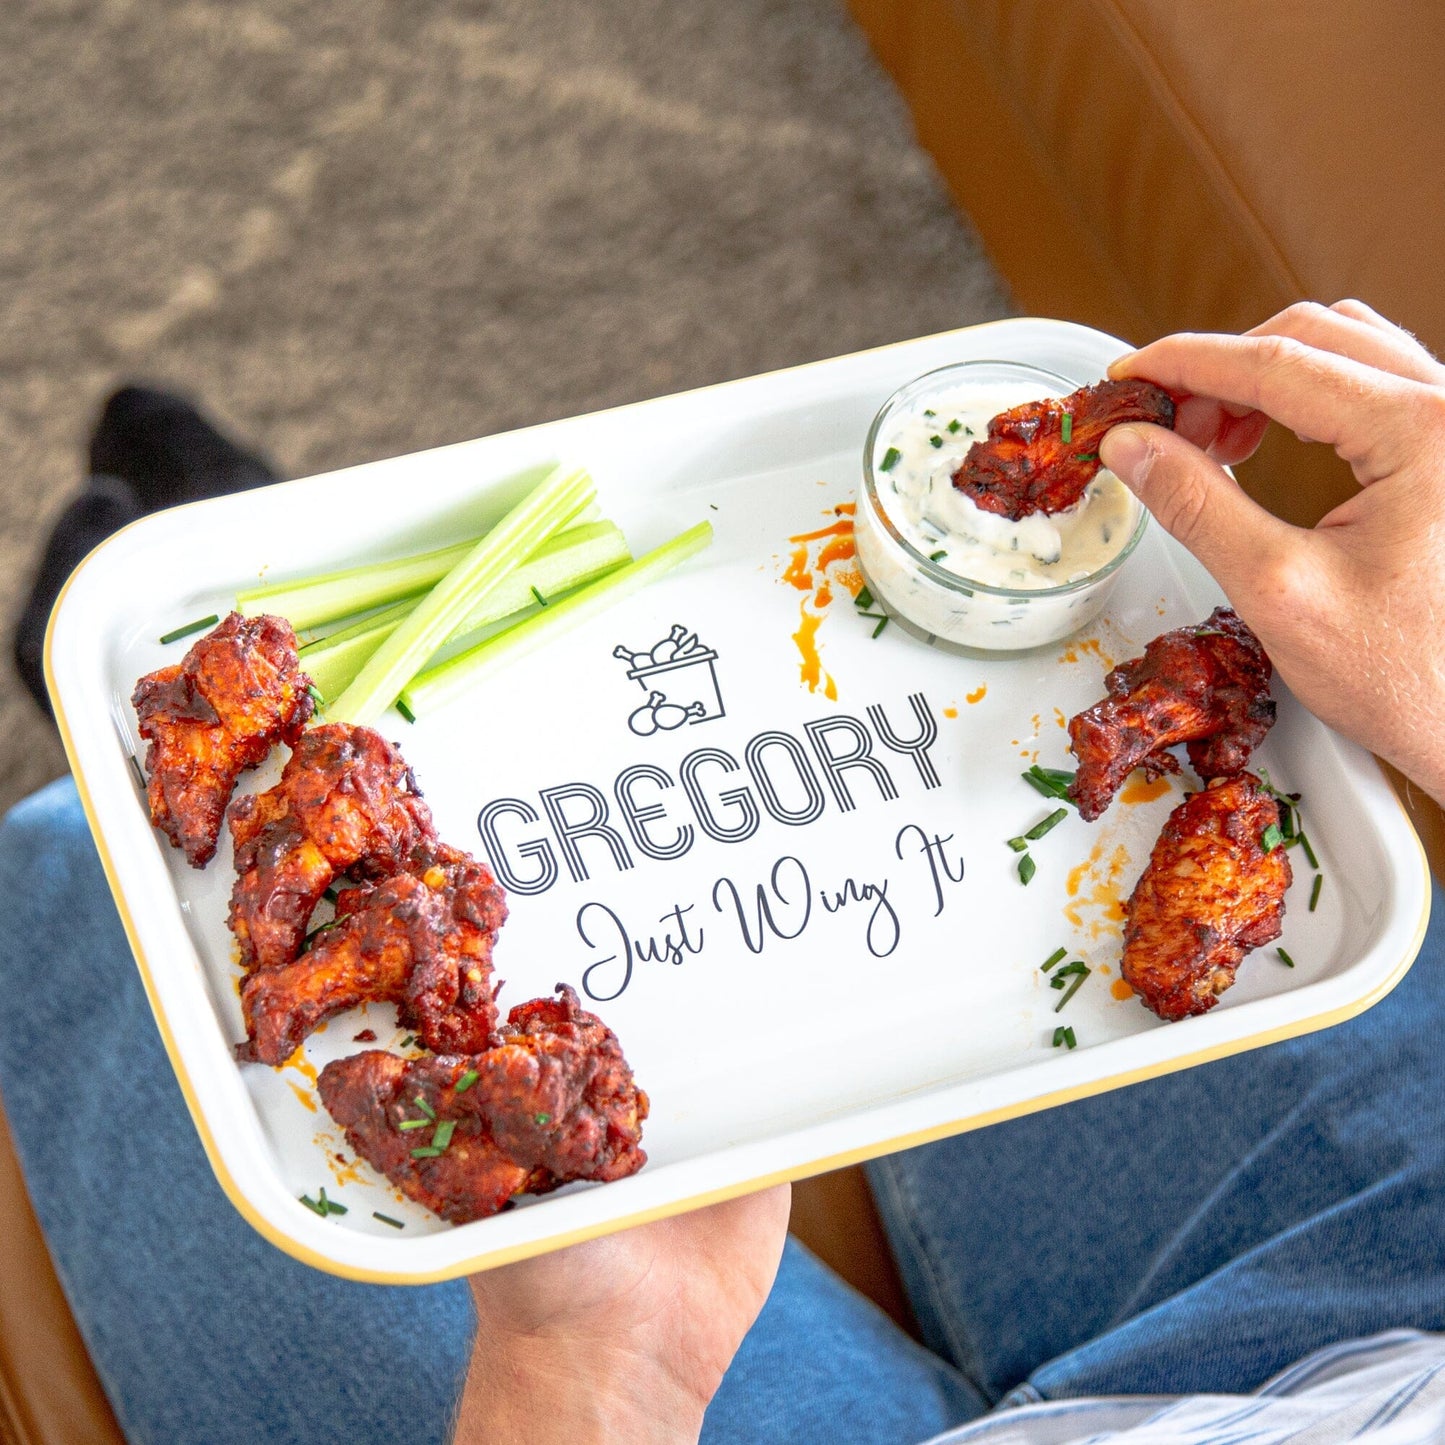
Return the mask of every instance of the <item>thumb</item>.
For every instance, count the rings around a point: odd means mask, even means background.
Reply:
[[[1108,431],[1100,445],[1100,460],[1130,488],[1159,523],[1198,559],[1236,605],[1247,611],[1262,556],[1277,553],[1296,530],[1251,500],[1224,469],[1195,445],[1170,430],[1146,424],[1126,424]]]

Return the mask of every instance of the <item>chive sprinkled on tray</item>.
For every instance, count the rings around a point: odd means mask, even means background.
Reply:
[[[421,1146],[410,1150],[410,1156],[417,1159],[441,1157],[443,1150],[435,1146]]]
[[[930,554],[929,560],[936,563],[946,559],[948,554],[946,549],[941,549]]]
[[[432,1145],[440,1151],[444,1151],[449,1145],[456,1127],[456,1121],[452,1119],[446,1119],[437,1123],[432,1139]]]
[[[1308,861],[1313,869],[1319,870],[1320,866],[1318,859],[1313,850],[1305,833],[1301,829],[1297,834],[1299,842]]]
[[[869,588],[865,585],[860,590],[854,599],[854,606],[861,612],[865,612],[874,605],[874,598]]]
[[[478,1071],[471,1069],[463,1074],[456,1084],[454,1093],[459,1094],[464,1093],[476,1083],[479,1077]]]
[[[1294,968],[1295,966],[1293,959],[1283,947],[1279,947],[1276,951],[1282,963],[1289,968]]]
[[[1099,460],[1099,453],[1095,452],[1089,453],[1079,453],[1074,455],[1075,460],[1087,462]]]
[[[545,1126],[551,1122],[551,1114],[546,1112],[540,1112],[534,1115],[535,1123],[539,1126]]]
[[[134,754],[128,754],[128,759],[140,789],[143,794],[147,793],[147,783],[141,765]]]
[[[549,605],[549,599],[544,596],[534,584],[530,588],[532,596],[540,606],[545,607]]]
[[[417,1108],[430,1120],[435,1121],[436,1115],[434,1110],[425,1099],[422,1095],[418,1094],[415,1098],[414,1102]]]
[[[881,634],[888,624],[889,618],[885,615],[879,619],[877,625],[872,632],[871,636],[874,640]]]
[[[1071,412],[1066,412],[1062,414],[1061,429],[1061,435],[1063,443],[1068,444],[1072,441],[1073,420]]]
[[[1308,906],[1308,911],[1312,912],[1316,910],[1320,895],[1323,881],[1323,873],[1316,873],[1313,883]]]
[[[171,643],[211,627],[218,623],[219,619],[218,615],[213,614],[205,618],[197,620],[163,635],[158,639],[162,645]]]
[[[947,429],[950,434],[957,434],[962,427],[962,422],[956,418],[948,423]]]
[[[1065,808],[1059,808],[1022,835],[1029,841],[1037,841],[1043,837],[1067,817],[1069,811]]]
[[[937,434],[932,434],[929,439],[931,446],[936,449],[940,449],[944,445],[942,436]]]
[[[416,719],[410,708],[406,704],[404,700],[399,697],[395,700],[394,705],[398,713],[410,724],[414,724]]]
[[[1046,769],[1034,763],[1021,777],[1044,796],[1057,798],[1073,806],[1073,800],[1068,793],[1068,788],[1075,778],[1075,772],[1055,769]]]
[[[1059,1025],[1054,1030],[1052,1044],[1055,1048],[1063,1046],[1070,1050],[1076,1048],[1076,1039],[1072,1026],[1065,1026]]]
[[[399,1129],[404,1131],[430,1127],[432,1121],[428,1119],[412,1119],[404,1120],[399,1123]]]
[[[885,453],[880,463],[880,470],[884,472],[890,472],[901,458],[901,453],[897,447],[889,447]]]
[[[1090,975],[1092,971],[1082,960],[1077,960],[1058,969],[1051,978],[1051,987],[1064,990],[1063,994],[1055,1008],[1056,1013],[1061,1011]],[[1073,981],[1065,987],[1065,981],[1072,977]]]
[[[1016,853],[1020,853],[1027,852],[1027,840],[1021,835],[1007,839],[1007,846]]]
[[[1041,967],[1041,971],[1047,972],[1055,965],[1062,961],[1067,955],[1067,948],[1061,947],[1054,951]]]
[[[405,1229],[404,1222],[378,1211],[373,1211],[372,1217],[396,1229]]]
[[[1019,878],[1022,884],[1027,886],[1036,873],[1036,865],[1030,854],[1026,853],[1019,860],[1017,869]]]

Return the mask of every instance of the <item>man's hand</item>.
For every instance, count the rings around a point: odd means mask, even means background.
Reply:
[[[1180,399],[1176,434],[1143,424],[1118,427],[1101,442],[1101,460],[1132,488],[1161,524],[1199,558],[1261,640],[1285,683],[1318,718],[1393,763],[1445,804],[1445,396],[1445,370],[1414,339],[1357,301],[1332,306],[1295,305],[1245,336],[1182,334],[1166,338],[1116,362],[1109,374],[1153,380]],[[1222,469],[1252,454],[1272,417],[1306,438],[1332,445],[1352,467],[1363,489],[1309,530],[1290,526],[1253,503]]]
[[[632,1445],[696,1441],[706,1406],[767,1296],[778,1267],[789,1217],[790,1187],[784,1185],[472,1277],[479,1329],[454,1445],[541,1445],[625,1441]]]

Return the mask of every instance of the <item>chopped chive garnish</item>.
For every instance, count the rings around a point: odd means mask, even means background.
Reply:
[[[413,1046],[417,1041],[415,1035],[409,1034],[401,1040],[399,1047],[406,1048]]]
[[[1308,906],[1308,911],[1315,912],[1319,899],[1323,881],[1323,873],[1316,873],[1313,883]]]
[[[1018,875],[1022,884],[1026,886],[1032,879],[1036,871],[1036,866],[1031,856],[1026,853],[1020,859],[1018,865]]]
[[[539,590],[534,584],[529,588],[535,600],[540,606],[545,607],[549,605],[549,601]]]
[[[1071,1050],[1076,1047],[1076,1040],[1073,1028],[1069,1026],[1058,1026],[1054,1030],[1052,1044],[1056,1048],[1062,1045]]]
[[[1059,980],[1071,974],[1075,975],[1074,980],[1063,994],[1055,1008],[1056,1013],[1062,1010],[1092,972],[1088,967],[1080,961],[1061,968],[1054,976],[1053,983],[1057,988]]]
[[[435,1121],[436,1117],[435,1111],[428,1103],[422,1095],[418,1094],[414,1101],[417,1108],[429,1119]]]
[[[935,410],[931,409],[925,409],[923,413],[924,417],[930,419],[935,418],[937,414]]]
[[[1044,796],[1057,798],[1072,805],[1074,800],[1068,795],[1068,786],[1074,781],[1075,773],[1066,771],[1042,768],[1036,764],[1020,776]]]
[[[894,468],[901,457],[901,452],[895,447],[890,447],[885,453],[880,465],[880,471],[889,472]]]
[[[325,1206],[310,1198],[309,1196],[303,1195],[299,1200],[303,1205],[313,1212],[324,1218],[328,1212]]]
[[[943,446],[943,440],[942,435],[934,434],[929,437],[930,445],[937,450]]]
[[[1099,453],[1095,452],[1083,453],[1074,454],[1074,459],[1087,462],[1099,460]]]
[[[1016,853],[1022,853],[1027,851],[1027,841],[1022,835],[1007,839],[1007,846]]]
[[[345,1215],[348,1211],[348,1207],[327,1198],[324,1188],[319,1191],[319,1200],[323,1213],[329,1215]]]
[[[456,1121],[452,1119],[446,1119],[438,1122],[432,1138],[432,1144],[440,1151],[444,1151],[450,1144],[456,1125]]]
[[[128,754],[130,764],[142,793],[148,792],[147,783],[142,769],[138,760],[134,754]]]
[[[941,549],[930,554],[929,560],[935,562],[939,562],[945,559],[948,555],[946,549]]]
[[[1301,829],[1297,835],[1304,853],[1312,868],[1318,870],[1320,866],[1318,859],[1313,850],[1305,833]]]
[[[421,1146],[410,1150],[410,1156],[417,1159],[440,1157],[443,1151],[440,1147],[432,1146]]]
[[[313,702],[316,707],[320,708],[324,707],[325,701],[324,696],[314,684],[308,684],[307,691]]]
[[[168,644],[213,626],[219,621],[218,615],[213,614],[208,617],[193,622],[162,635],[158,641],[162,644]]]
[[[1041,971],[1047,972],[1056,964],[1063,960],[1067,954],[1067,948],[1061,947],[1054,951],[1041,967]]]
[[[333,883],[327,887],[322,896],[324,901],[331,903],[334,905],[339,897],[339,891]]]
[[[883,616],[878,622],[871,635],[875,640],[887,626],[889,620],[887,616]]]
[[[459,1080],[455,1087],[455,1094],[464,1093],[476,1083],[480,1074],[475,1070],[468,1070]]]
[[[402,699],[398,697],[394,703],[395,708],[408,723],[414,724],[416,720],[415,716],[410,709]]]
[[[854,606],[861,611],[866,611],[874,605],[874,598],[869,588],[865,584],[854,599]]]
[[[428,1119],[409,1119],[401,1121],[398,1127],[404,1131],[430,1127],[432,1121]]]
[[[1286,803],[1279,803],[1280,827],[1283,838],[1288,842],[1297,837],[1297,830],[1295,824],[1295,813],[1292,807]]]
[[[1276,950],[1280,959],[1287,967],[1291,968],[1295,967],[1294,961],[1284,948],[1281,947]]]
[[[950,434],[956,434],[961,429],[962,423],[956,418],[948,424],[947,429]]]
[[[1269,852],[1280,846],[1283,841],[1283,835],[1279,827],[1275,824],[1271,824],[1261,833],[1260,844],[1265,852]]]
[[[551,1114],[542,1111],[534,1116],[535,1121],[538,1126],[544,1126],[551,1122]]]
[[[374,1218],[396,1229],[402,1229],[406,1226],[403,1222],[378,1211],[373,1211],[373,1218]]]
[[[1062,441],[1066,444],[1070,443],[1072,439],[1073,421],[1072,414],[1068,412],[1064,412],[1062,418],[1061,429]]]
[[[1068,809],[1061,808],[1056,810],[1032,828],[1023,834],[1024,838],[1031,841],[1037,841],[1043,837],[1067,817]]]

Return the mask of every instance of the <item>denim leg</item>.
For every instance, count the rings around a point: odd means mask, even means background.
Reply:
[[[133,1445],[253,1445],[257,1441],[440,1442],[445,1440],[471,1347],[475,1322],[465,1282],[413,1288],[364,1285],[335,1278],[294,1261],[266,1242],[235,1212],[214,1179],[166,1057],[71,782],[55,783],[16,808],[0,829],[0,1084],[30,1190],[68,1298],[117,1415]]]
[[[983,1413],[984,1403],[955,1370],[910,1339],[876,1308],[790,1237],[775,1286],[707,1412],[700,1445],[830,1445],[844,1439],[851,1445],[912,1445]]]
[[[1252,1389],[1288,1363],[1331,1341],[1394,1327],[1445,1328],[1445,1092],[1441,1089],[1440,1040],[1445,1034],[1445,916],[1437,906],[1421,957],[1394,992],[1369,1012],[1341,1026],[880,1160],[869,1171],[906,1284],[930,1345],[955,1362],[986,1400],[996,1401],[1026,1381],[1046,1396]]]

